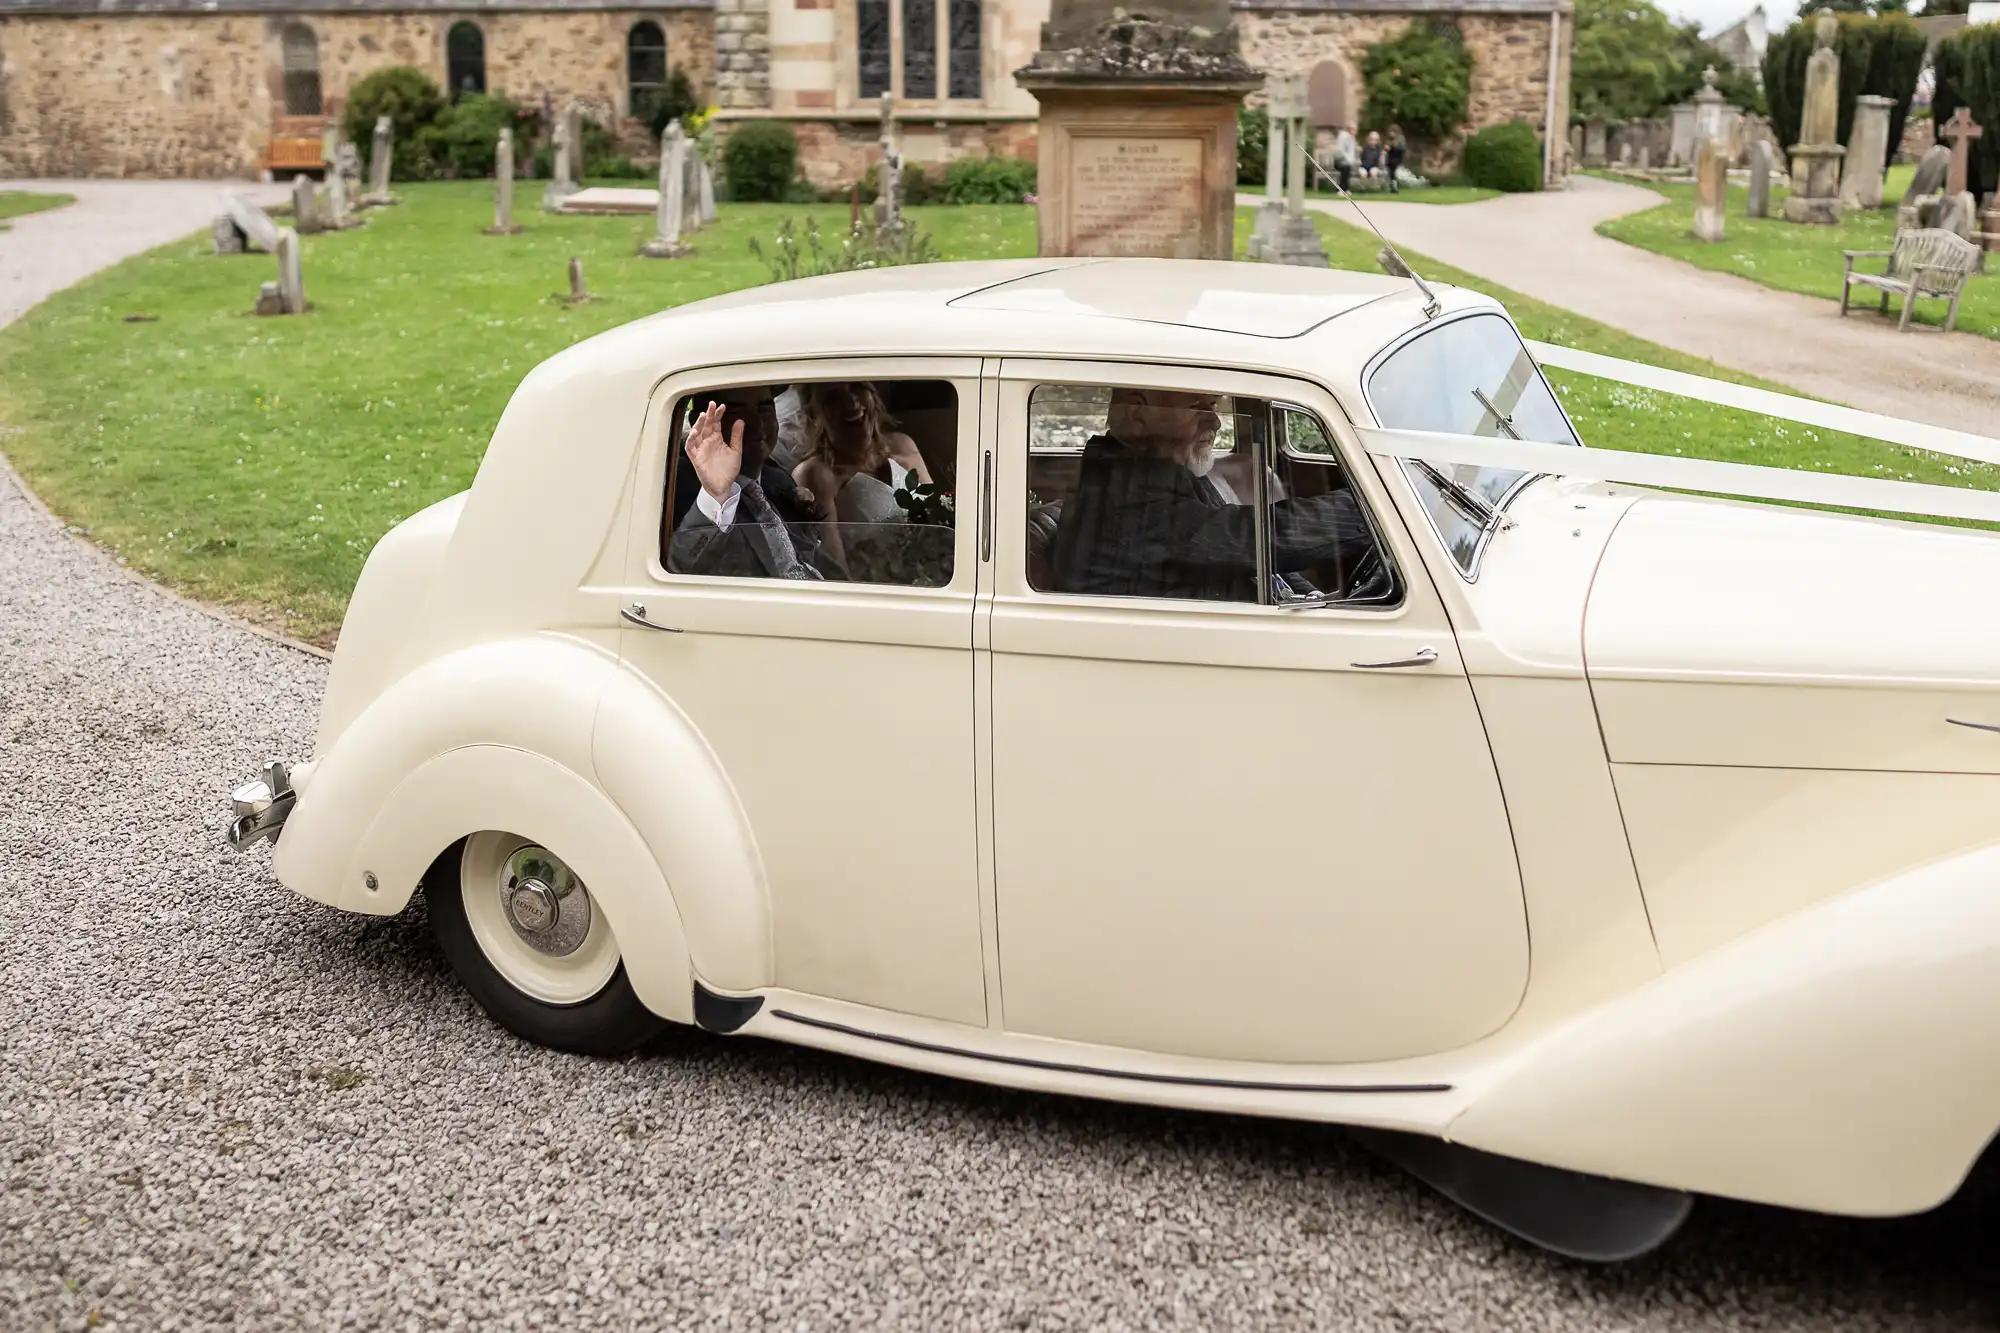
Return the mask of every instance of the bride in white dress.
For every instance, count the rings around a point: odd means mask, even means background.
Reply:
[[[801,414],[805,451],[793,474],[795,482],[812,496],[811,508],[822,526],[821,540],[838,560],[842,555],[839,525],[904,522],[908,518],[893,495],[897,488],[933,480],[917,446],[909,436],[897,430],[874,384],[833,382],[800,385]]]

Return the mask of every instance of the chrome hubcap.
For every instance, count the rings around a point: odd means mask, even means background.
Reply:
[[[498,885],[500,905],[515,934],[536,952],[554,957],[568,956],[581,947],[589,933],[593,914],[589,894],[570,869],[544,848],[530,844],[517,849],[502,866]]]

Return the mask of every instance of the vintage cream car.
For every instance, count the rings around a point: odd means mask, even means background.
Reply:
[[[397,914],[422,885],[440,945],[477,1001],[522,1037],[581,1053],[626,1051],[667,1023],[775,1039],[1017,1088],[1352,1125],[1456,1199],[1538,1243],[1590,1258],[1635,1255],[1669,1236],[1698,1192],[1851,1215],[1908,1214],[1950,1197],[2000,1124],[2000,545],[1991,531],[1758,503],[1778,499],[1935,517],[2000,520],[1991,494],[1583,449],[1537,361],[2000,462],[1994,442],[1535,345],[1485,296],[1382,276],[1183,261],[1029,261],[911,267],[766,287],[679,308],[575,345],[529,374],[503,414],[473,486],[394,528],[365,565],[335,655],[312,758],[238,791],[234,844],[275,837],[274,873],[297,894],[356,913]]]

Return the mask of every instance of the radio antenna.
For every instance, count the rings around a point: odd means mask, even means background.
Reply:
[[[1351,206],[1382,243],[1389,262],[1384,262],[1382,266],[1396,276],[1405,276],[1412,280],[1425,297],[1424,315],[1431,320],[1441,313],[1442,305],[1435,292],[1395,248],[1393,244],[1375,225],[1348,190],[1341,186],[1337,178],[1327,172],[1301,142],[1297,148],[1307,164]]]

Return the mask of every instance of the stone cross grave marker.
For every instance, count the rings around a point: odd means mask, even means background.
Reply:
[[[902,222],[901,178],[903,159],[897,142],[894,119],[894,96],[886,91],[881,95],[880,114],[881,121],[880,144],[882,157],[875,217],[878,236],[883,243],[892,244],[901,238]]]
[[[1248,259],[1263,259],[1268,248],[1274,246],[1283,222],[1285,207],[1282,196],[1284,189],[1284,170],[1285,122],[1274,107],[1267,107],[1266,180],[1266,195],[1256,214],[1252,232],[1246,241],[1245,252]]]
[[[368,194],[363,199],[364,203],[376,206],[384,206],[396,202],[390,191],[393,156],[393,119],[386,115],[378,116],[374,128],[369,165],[370,185]]]
[[[1306,120],[1309,113],[1306,75],[1287,75],[1270,80],[1270,114],[1285,121],[1286,204],[1282,225],[1273,243],[1263,250],[1268,260],[1298,266],[1329,267],[1328,259],[1316,228],[1306,212],[1304,200],[1308,159]]]
[[[681,235],[687,210],[685,190],[688,176],[686,159],[687,143],[679,120],[671,120],[662,133],[660,155],[658,199],[656,209],[656,235],[642,246],[641,255],[657,258],[677,258],[688,252]]]
[[[1960,105],[1941,131],[1943,136],[1952,139],[1950,163],[1945,189],[1947,195],[1963,194],[1967,189],[1969,157],[1972,141],[1984,136],[1983,128],[1974,123],[1965,105]]]
[[[558,209],[567,198],[578,191],[582,165],[582,116],[580,104],[572,102],[564,110],[555,127],[553,175],[543,193],[542,208],[552,211]]]
[[[1693,228],[1696,239],[1706,242],[1718,242],[1724,240],[1727,190],[1727,154],[1722,140],[1715,135],[1700,139],[1696,151],[1696,179],[1697,189]]]
[[[1761,218],[1769,216],[1770,194],[1772,170],[1772,145],[1766,140],[1760,138],[1753,141],[1750,147],[1750,157],[1747,216]]]
[[[316,232],[320,229],[316,196],[315,184],[309,176],[301,174],[295,176],[292,185],[292,200],[295,229],[302,233]]]
[[[1890,115],[1895,103],[1891,98],[1864,94],[1857,97],[1840,185],[1840,199],[1845,207],[1872,209],[1881,205],[1883,193],[1885,165],[1889,149],[1888,134]]]
[[[495,189],[495,208],[493,225],[485,230],[486,235],[506,235],[519,233],[521,228],[513,222],[514,146],[511,127],[503,127],[499,130],[496,148]]]

